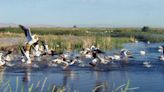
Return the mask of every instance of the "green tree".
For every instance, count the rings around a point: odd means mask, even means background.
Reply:
[[[147,32],[151,29],[147,26],[144,26],[141,30],[143,32]]]

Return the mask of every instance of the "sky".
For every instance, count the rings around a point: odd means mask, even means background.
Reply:
[[[33,25],[37,24],[56,25],[62,26],[67,25],[102,25],[118,27],[138,27],[143,26],[160,27],[164,27],[164,11],[163,13],[164,5],[164,0],[0,0],[0,23],[13,23],[20,24]]]

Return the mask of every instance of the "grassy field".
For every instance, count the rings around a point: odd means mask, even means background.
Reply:
[[[70,50],[88,47],[92,45],[92,44],[95,45],[100,48],[105,49],[110,49],[114,47],[118,48],[121,47],[121,44],[129,42],[133,42],[137,40],[143,41],[158,42],[164,42],[164,29],[158,29],[152,28],[147,31],[146,32],[139,28],[70,28],[63,28],[57,27],[59,28],[31,28],[31,30],[33,34],[37,34],[42,40],[46,40],[51,48],[58,50],[62,50],[67,49],[65,50]],[[0,28],[0,38],[9,37],[17,37],[24,38],[24,36],[23,31],[19,28],[14,28],[9,27],[5,28]]]

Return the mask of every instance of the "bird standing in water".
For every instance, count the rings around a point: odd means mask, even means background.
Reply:
[[[2,58],[3,53],[0,53],[0,66],[6,65],[5,64],[5,62]]]
[[[159,46],[159,49],[158,50],[161,54],[159,58],[161,61],[164,61],[164,46]]]

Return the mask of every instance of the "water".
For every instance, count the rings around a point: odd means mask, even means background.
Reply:
[[[126,48],[133,53],[134,57],[129,59],[129,63],[125,64],[116,63],[105,65],[101,65],[98,67],[94,68],[90,66],[80,67],[76,66],[72,66],[70,67],[66,70],[64,70],[59,67],[47,67],[45,66],[41,68],[10,68],[6,67],[5,69],[1,69],[0,75],[0,79],[4,81],[3,82],[2,84],[6,88],[5,83],[9,80],[10,84],[12,88],[13,92],[16,90],[16,82],[17,78],[19,80],[18,91],[20,92],[23,87],[22,88],[22,84],[24,87],[24,91],[26,91],[27,92],[29,87],[33,84],[33,89],[39,84],[38,90],[40,90],[38,92],[42,91],[42,86],[44,87],[42,92],[46,92],[50,87],[50,89],[55,85],[59,88],[66,88],[67,92],[77,91],[84,92],[91,92],[95,87],[103,85],[103,87],[101,87],[96,91],[99,92],[110,92],[120,86],[124,84],[129,80],[130,82],[130,88],[137,88],[134,90],[129,92],[163,92],[164,88],[164,62],[160,61],[159,62],[158,56],[160,56],[160,53],[158,51],[158,46],[164,44],[164,43],[152,43],[148,45],[147,44],[146,48],[144,43],[140,42],[141,43],[129,43],[124,45],[124,48]],[[152,66],[152,67],[148,68],[143,65],[144,61],[149,61]],[[146,50],[147,54],[146,56],[141,56],[139,52],[141,50]],[[110,55],[120,50],[113,50],[112,51],[105,53],[109,55]],[[0,89],[2,92],[4,89],[3,90],[1,85]],[[43,84],[44,81],[46,81],[44,86]]]

